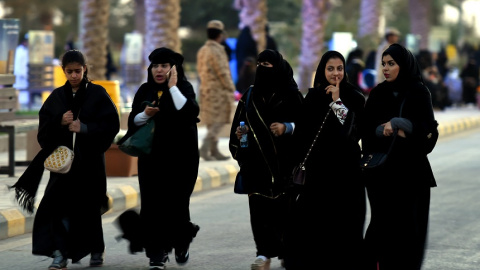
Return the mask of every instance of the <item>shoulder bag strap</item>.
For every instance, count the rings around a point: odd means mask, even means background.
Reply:
[[[75,142],[76,138],[76,132],[73,132],[73,138],[72,151],[74,151]],[[78,119],[80,114],[81,108],[78,113],[77,118]]]
[[[320,133],[323,127],[323,126],[327,119],[332,109],[330,107],[319,129],[313,141],[311,146],[310,147],[304,159],[300,165],[300,167],[303,167],[307,160],[312,149],[315,144]]]
[[[245,111],[247,111],[250,97],[252,87],[249,87],[246,94],[247,94],[247,97],[245,103]]]

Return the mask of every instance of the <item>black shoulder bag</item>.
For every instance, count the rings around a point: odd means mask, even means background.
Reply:
[[[301,186],[305,184],[305,179],[306,175],[305,164],[309,156],[312,149],[315,144],[324,124],[326,121],[332,109],[330,108],[327,113],[309,149],[303,161],[293,169],[292,176],[292,180],[293,184],[297,185],[301,185]]]
[[[394,132],[393,138],[391,143],[387,151],[388,152],[383,152],[363,153],[363,154],[360,160],[360,167],[364,170],[374,169],[384,165],[387,160],[388,156],[391,152],[395,143],[396,139],[398,135],[396,134],[399,132]],[[403,107],[405,100],[405,99],[401,102],[399,117],[401,117]]]

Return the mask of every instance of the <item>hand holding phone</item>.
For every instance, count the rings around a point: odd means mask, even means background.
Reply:
[[[168,73],[167,72],[168,87],[170,88],[174,86],[176,86],[178,80],[177,77],[177,71],[175,66],[174,64]]]
[[[169,80],[172,74],[172,70],[173,70],[175,66],[174,64],[168,72],[167,71],[166,77],[167,75],[167,80]],[[176,73],[176,69],[175,67],[175,71]]]

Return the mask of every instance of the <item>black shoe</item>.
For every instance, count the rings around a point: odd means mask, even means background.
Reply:
[[[182,265],[186,264],[188,262],[189,258],[189,247],[190,243],[187,243],[186,246],[180,247],[176,247],[175,250],[175,259],[177,263],[177,264]],[[198,225],[192,223],[191,226],[191,238],[190,242],[194,240],[192,239],[195,238],[200,228]]]
[[[55,250],[53,253],[52,258],[53,256],[53,261],[51,265],[49,266],[49,270],[59,270],[66,269],[67,267],[67,259],[63,257],[63,256],[59,250]]]
[[[90,267],[95,267],[102,266],[104,262],[104,260],[105,252],[101,253],[91,253],[90,263]]]
[[[177,250],[175,250],[175,257],[177,264],[182,265],[187,263],[189,258],[189,252],[188,250],[184,251],[177,252]]]
[[[169,261],[169,258],[167,253],[165,253],[162,259],[158,261],[156,260],[150,260],[150,268],[148,269],[157,270],[162,270],[166,268],[166,262]]]

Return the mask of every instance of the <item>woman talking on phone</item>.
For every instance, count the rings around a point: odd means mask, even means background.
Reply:
[[[121,144],[152,117],[155,124],[155,130],[151,153],[138,157],[138,175],[141,198],[140,224],[141,228],[140,240],[150,261],[150,269],[164,269],[167,261],[169,261],[168,253],[175,249],[175,259],[178,264],[185,264],[189,258],[189,246],[200,227],[190,222],[189,203],[197,178],[199,159],[197,126],[199,110],[193,87],[186,79],[182,65],[184,59],[182,55],[162,46],[154,50],[149,56],[148,78],[146,83],[142,84],[136,93],[132,105],[132,110],[129,116],[127,135],[118,143]],[[153,106],[142,105],[143,101],[149,101]]]

